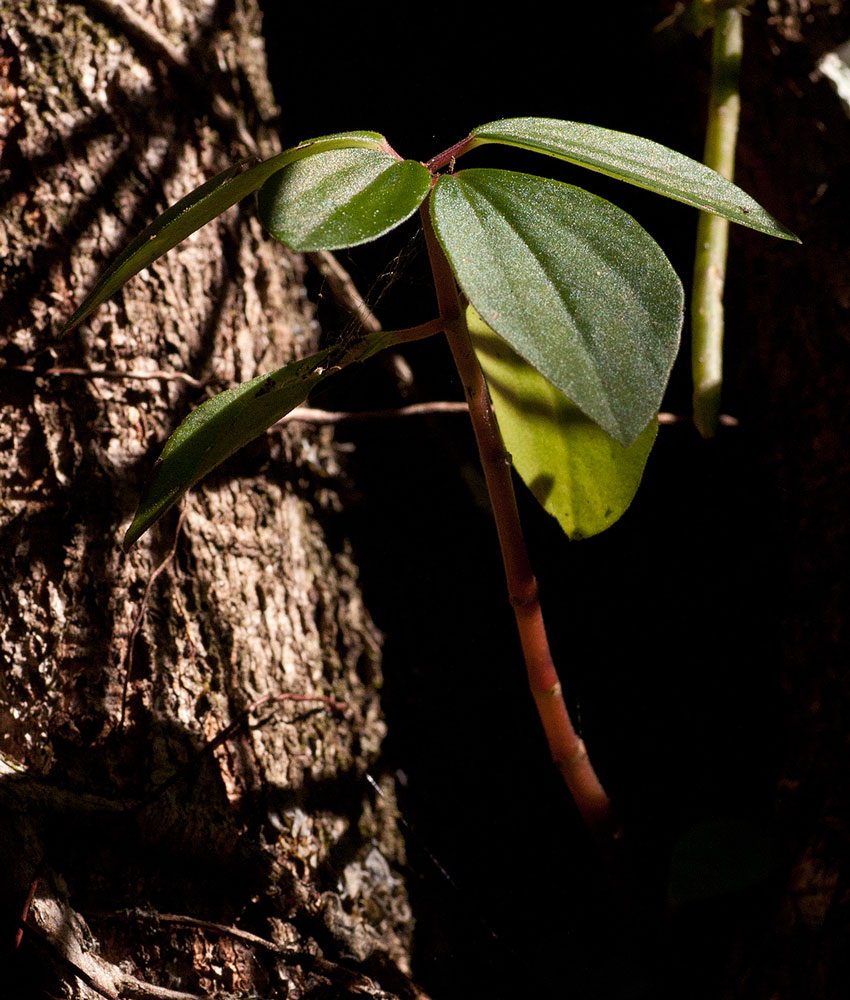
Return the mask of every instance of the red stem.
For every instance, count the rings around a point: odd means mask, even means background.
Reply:
[[[454,277],[433,231],[426,202],[421,213],[441,316],[446,320],[445,331],[463,385],[490,498],[504,564],[508,594],[513,607],[526,665],[529,685],[544,729],[553,760],[560,771],[588,828],[601,843],[615,834],[611,803],[592,766],[584,744],[577,734],[569,716],[548,642],[539,597],[539,588],[532,569],[524,539],[513,487],[510,458],[503,445],[485,381],[460,310]]]
[[[424,164],[429,171],[433,174],[479,144],[479,140],[472,136],[468,136],[461,140],[432,158]]]
[[[37,888],[39,879],[36,876],[31,883],[22,911],[19,925],[16,931],[14,945],[15,951],[19,948],[21,944],[23,936],[23,925],[26,924],[29,913]]]

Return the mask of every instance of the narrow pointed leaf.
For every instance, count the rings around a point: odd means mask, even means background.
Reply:
[[[63,332],[70,332],[132,277],[200,228],[255,191],[272,175],[292,162],[332,149],[355,147],[382,149],[387,145],[385,139],[376,132],[350,132],[309,140],[244,170],[241,163],[231,166],[188,194],[168,209],[140,233],[105,271],[65,326]]]
[[[188,489],[242,446],[252,440],[305,399],[310,391],[323,377],[322,363],[327,355],[327,350],[233,388],[210,399],[191,412],[170,437],[154,467],[152,478],[124,538],[124,549],[128,550],[141,535],[177,502]]]
[[[435,231],[464,294],[487,324],[573,403],[624,446],[632,445],[657,412],[678,347],[683,313],[683,291],[678,278],[658,245],[629,215],[602,199],[562,182],[505,171],[476,169],[442,177],[432,192],[431,211]]]
[[[347,352],[344,358],[332,357],[328,349],[232,388],[206,401],[190,413],[169,438],[153,470],[151,480],[125,535],[123,545],[126,550],[177,501],[188,489],[230,456],[304,401],[311,390],[322,380],[352,361],[362,361],[394,343],[392,331],[382,331],[366,337]]]
[[[630,448],[624,448],[587,417],[485,325],[472,307],[467,308],[467,325],[486,380],[503,441],[516,470],[541,505],[556,518],[569,538],[575,540],[598,534],[613,525],[627,509],[636,492],[657,433],[657,421],[653,419]]]
[[[590,125],[544,118],[513,118],[488,123],[473,130],[475,145],[491,142],[515,146],[547,154],[647,189],[770,235],[799,242],[798,238],[741,189],[702,163],[645,138]]]
[[[394,228],[416,211],[430,189],[430,174],[422,164],[411,160],[400,161],[390,154],[376,149],[353,148],[336,150],[311,157],[293,164],[268,179],[259,192],[258,201],[260,219],[268,231],[277,239],[293,249],[303,251],[334,250],[357,245],[373,240]]]

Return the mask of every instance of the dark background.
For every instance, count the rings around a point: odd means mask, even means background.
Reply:
[[[623,520],[603,536],[572,545],[520,489],[532,556],[540,580],[550,635],[571,708],[625,826],[621,881],[612,887],[550,762],[530,698],[470,433],[462,417],[342,425],[336,437],[349,448],[347,509],[339,526],[353,541],[369,608],[386,637],[384,703],[389,725],[383,767],[401,773],[411,892],[417,920],[415,977],[436,998],[477,996],[686,997],[842,995],[843,961],[831,950],[847,923],[842,831],[846,830],[846,531],[847,463],[842,446],[848,361],[846,267],[847,118],[828,84],[813,73],[818,55],[850,35],[850,18],[824,4],[791,25],[797,5],[755,3],[747,22],[738,182],[805,240],[803,248],[737,229],[731,239],[724,408],[741,422],[705,443],[688,423],[662,429],[637,498]],[[477,4],[332,8],[265,1],[265,28],[284,144],[352,127],[381,131],[402,155],[425,160],[487,120],[524,115],[565,118],[638,133],[700,158],[711,42],[674,27],[655,31],[673,4],[522,5],[509,9]],[[385,293],[375,310],[388,329],[433,316],[422,243],[413,221],[373,247],[340,256],[362,289]],[[686,207],[541,157],[487,148],[474,161],[543,173],[585,185],[634,214],[664,248],[688,288],[697,215]],[[379,363],[340,378],[316,403],[367,408],[461,396],[446,350],[437,338],[405,351],[416,381],[406,392]],[[686,415],[690,396],[687,325],[665,409]],[[799,916],[805,891],[822,904],[818,918]],[[342,321],[329,304],[320,314],[327,329]]]

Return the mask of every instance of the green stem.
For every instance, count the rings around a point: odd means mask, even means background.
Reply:
[[[703,437],[711,437],[717,432],[723,373],[723,339],[724,327],[723,300],[728,243],[729,221],[713,214],[701,213],[698,225],[692,300],[692,367],[694,386],[693,400],[695,424]],[[736,8],[716,11],[713,33],[712,76],[704,158],[704,163],[729,180],[733,179],[740,106],[738,79],[743,47],[742,11]]]
[[[510,458],[504,448],[483,375],[474,352],[451,270],[433,231],[426,201],[420,212],[422,219],[440,312],[445,321],[445,330],[455,363],[463,384],[492,508],[504,564],[508,594],[514,611],[526,665],[529,685],[545,732],[553,760],[559,769],[589,830],[602,843],[615,833],[611,804],[591,764],[584,744],[577,734],[569,716],[549,646],[539,598],[538,585],[531,567],[514,494]]]

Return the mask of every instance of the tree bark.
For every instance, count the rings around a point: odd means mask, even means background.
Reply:
[[[407,981],[411,920],[403,885],[391,867],[404,861],[389,782],[375,799],[365,778],[381,747],[379,637],[360,599],[355,569],[338,525],[334,454],[325,431],[289,429],[252,445],[191,493],[183,507],[124,556],[119,541],[158,451],[179,420],[211,392],[314,350],[318,331],[303,291],[303,263],[263,236],[250,204],[235,207],[132,281],[73,335],[60,337],[61,324],[115,253],[160,210],[240,156],[273,153],[273,107],[255,0],[85,0],[0,0],[0,183],[2,187],[0,495],[0,842],[4,859],[2,953],[13,958],[18,996],[181,996],[221,992],[270,996],[416,995]],[[199,381],[94,378],[55,374],[60,367],[137,374],[174,371]],[[286,694],[325,700],[272,702],[246,715],[257,699]]]

